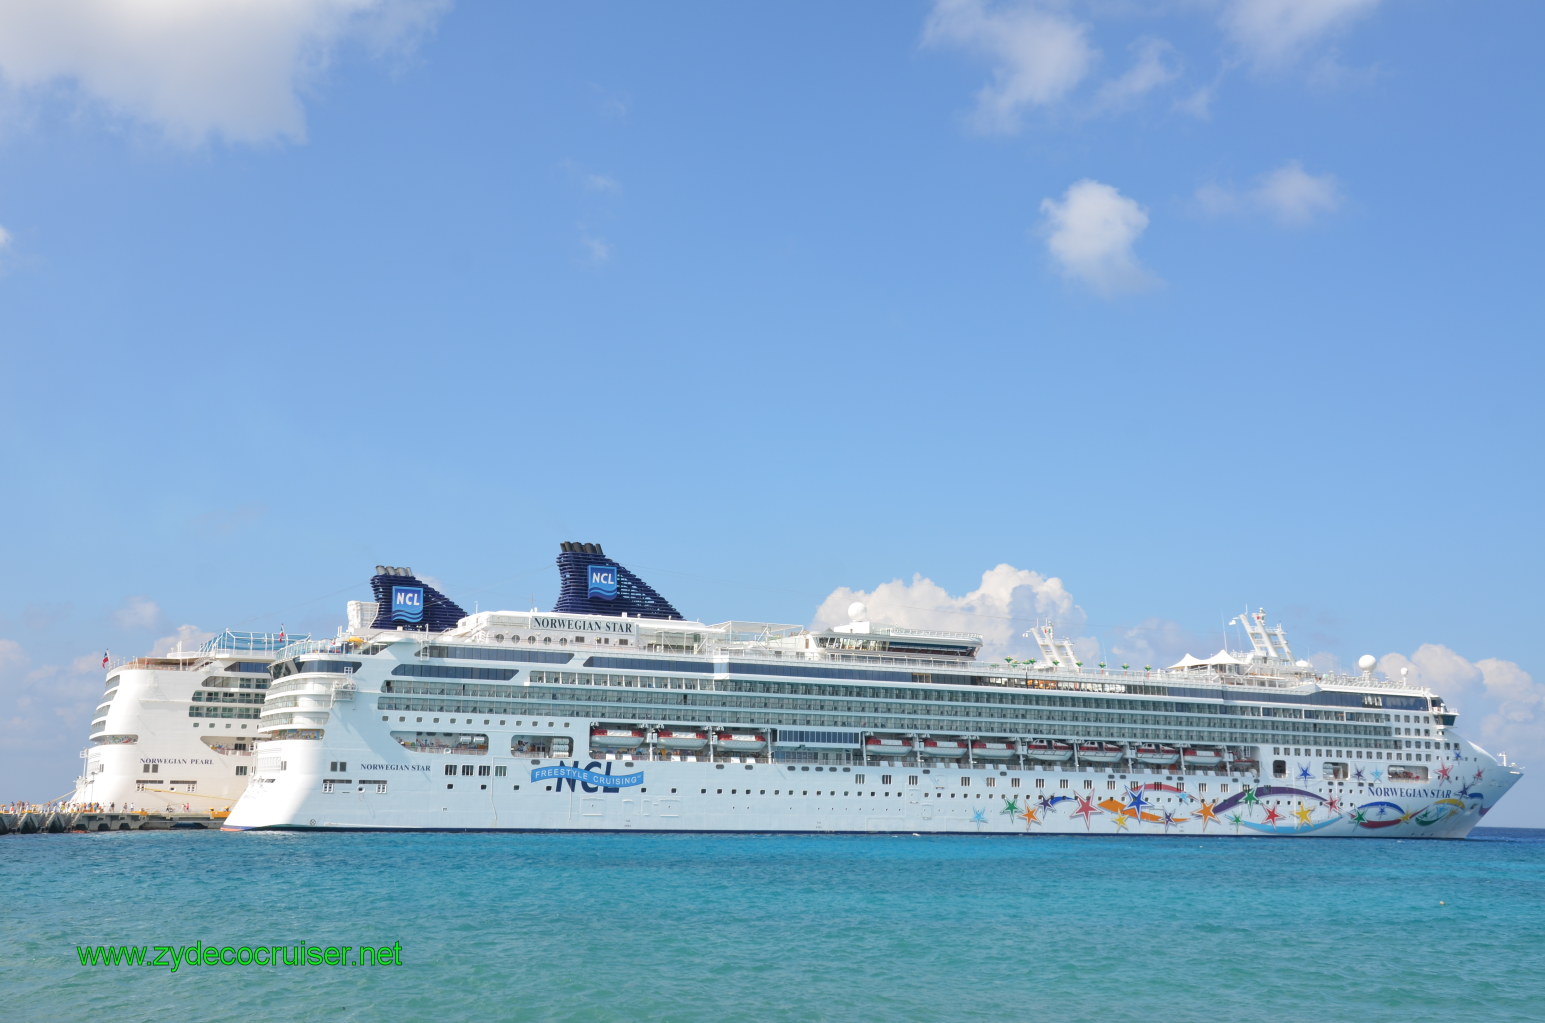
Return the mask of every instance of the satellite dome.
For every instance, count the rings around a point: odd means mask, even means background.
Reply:
[[[867,607],[862,601],[855,601],[848,606],[848,613],[850,620],[856,622],[865,620],[867,616]]]
[[[1365,654],[1358,659],[1358,667],[1364,671],[1371,671],[1377,663],[1377,658],[1372,655]]]

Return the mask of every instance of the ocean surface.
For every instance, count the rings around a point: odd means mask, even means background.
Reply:
[[[251,1020],[772,1021],[1056,1021],[1256,1023],[1538,1021],[1545,1017],[1545,830],[1479,829],[1465,842],[1212,838],[552,835],[115,833],[0,837],[0,986],[7,1020]],[[402,966],[81,966],[76,945],[193,945],[401,945]]]

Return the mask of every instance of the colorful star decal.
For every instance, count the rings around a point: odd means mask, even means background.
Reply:
[[[1009,798],[1005,798],[1005,804],[1003,808],[1000,812],[1005,815],[1018,816],[1020,811],[1017,800]]]
[[[1242,795],[1242,800],[1245,805],[1255,805],[1259,804],[1259,800],[1255,793],[1254,787],[1249,786],[1245,786]]]
[[[1302,806],[1294,812],[1294,816],[1298,819],[1300,826],[1309,826],[1310,820],[1313,810],[1312,806]]]
[[[987,823],[986,818],[986,809],[977,809],[973,811],[972,822],[983,824]]]
[[[1340,809],[1338,799],[1333,797],[1327,799],[1325,803],[1326,809],[1331,812],[1339,813]]]
[[[1265,823],[1274,825],[1282,816],[1274,806],[1266,809]]]
[[[1140,814],[1144,807],[1153,805],[1143,798],[1142,791],[1142,786],[1137,786],[1130,791],[1128,795],[1128,801],[1126,809],[1134,812]]]
[[[1451,767],[1447,764],[1440,766],[1437,773],[1440,778],[1449,779],[1451,775]]]
[[[1085,820],[1087,829],[1090,825],[1091,819],[1094,814],[1098,813],[1098,809],[1094,805],[1093,797],[1078,797],[1078,805],[1076,809],[1072,811],[1072,816],[1082,816]]]
[[[1044,811],[1052,809],[1059,800],[1058,797],[1041,797],[1037,803],[1040,809]]]
[[[1307,765],[1302,765],[1298,770],[1298,778],[1301,780],[1310,780],[1312,777],[1311,771]]]
[[[1129,822],[1130,818],[1120,815],[1116,815],[1112,818],[1118,829],[1125,829]]]
[[[1039,812],[1039,808],[1026,808],[1019,816],[1026,820],[1027,826],[1031,824],[1040,823],[1038,816]]]
[[[1474,775],[1474,781],[1480,781],[1484,779],[1484,770],[1477,770]]]
[[[1354,780],[1364,780],[1364,772],[1363,768],[1359,767],[1354,770]]]
[[[1360,808],[1353,813],[1350,819],[1353,824],[1366,824],[1366,812]]]
[[[1161,822],[1164,825],[1166,832],[1173,826],[1179,826],[1179,822],[1175,819],[1171,811],[1165,810],[1162,815]]]
[[[1216,822],[1217,819],[1213,808],[1215,804],[1202,802],[1199,808],[1196,812],[1196,816],[1202,820],[1204,831],[1208,822]]]
[[[1232,813],[1227,816],[1226,820],[1235,827],[1236,831],[1244,823],[1241,815],[1237,813]]]
[[[1378,769],[1372,770],[1372,780],[1376,782],[1382,780],[1382,772]]]

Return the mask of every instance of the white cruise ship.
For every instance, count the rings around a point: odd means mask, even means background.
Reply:
[[[1522,774],[1458,734],[1455,711],[1430,691],[1375,678],[1367,657],[1358,676],[1318,674],[1291,653],[1283,630],[1258,613],[1241,619],[1253,649],[1159,669],[1084,665],[1048,627],[1036,632],[1040,657],[981,663],[978,636],[876,625],[855,605],[850,624],[818,632],[790,625],[686,622],[657,592],[592,544],[565,543],[558,557],[562,592],[553,612],[478,612],[436,636],[395,625],[280,651],[261,718],[256,773],[225,828],[918,833],[1025,833],[1462,838]]]
[[[293,643],[310,641],[311,636],[225,631],[194,650],[122,660],[108,665],[105,691],[91,724],[90,745],[80,752],[84,767],[70,801],[121,810],[224,812],[234,806],[251,779],[260,710],[270,685],[270,668],[277,652]],[[379,565],[371,583],[375,602],[350,602],[349,615],[362,626],[386,627],[386,620],[373,621],[392,598],[393,589],[410,588],[425,595],[426,619],[418,628],[447,628],[466,613],[405,570]]]
[[[80,752],[84,765],[71,801],[115,809],[220,811],[232,807],[249,783],[260,708],[270,682],[269,667],[277,651],[288,644],[290,638],[273,634],[225,631],[193,651],[134,658],[108,665],[106,687],[91,726],[90,745]]]

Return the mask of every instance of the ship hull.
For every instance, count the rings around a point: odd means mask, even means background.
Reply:
[[[325,755],[358,764],[348,785],[333,783],[325,792],[316,742],[290,741],[265,744],[262,755],[285,763],[280,779],[250,788],[224,826],[228,830],[623,831],[741,833],[1073,834],[1233,837],[1463,838],[1518,778],[1517,770],[1494,764],[1471,772],[1469,782],[1409,784],[1388,781],[1220,779],[1219,775],[1015,768],[1002,765],[937,766],[820,765],[768,762],[521,758],[487,763],[405,756],[331,742]],[[491,768],[487,776],[460,772],[466,766]]]

